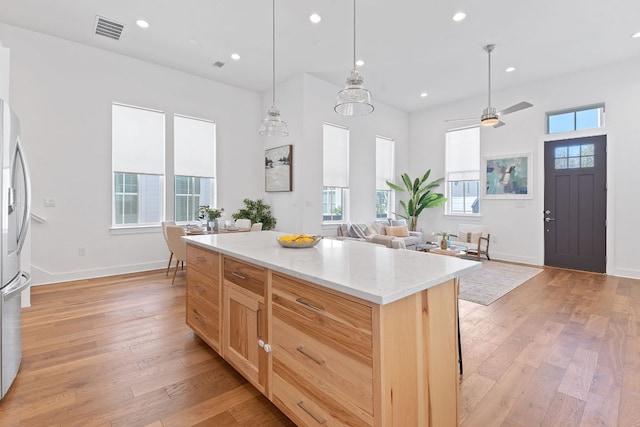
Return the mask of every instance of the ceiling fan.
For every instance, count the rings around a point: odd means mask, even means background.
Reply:
[[[488,44],[482,48],[488,53],[488,106],[483,111],[480,120],[480,124],[483,126],[491,126],[495,128],[500,127],[506,124],[500,120],[501,116],[522,110],[533,106],[531,103],[524,101],[498,111],[493,107],[491,105],[491,52],[495,49],[495,44]],[[452,119],[446,120],[447,122],[454,121],[459,121],[478,120],[475,118],[466,118],[462,119]]]

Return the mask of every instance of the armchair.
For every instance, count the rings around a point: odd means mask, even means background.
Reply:
[[[490,234],[487,226],[483,225],[469,224],[459,224],[457,231],[457,244],[467,247],[467,254],[475,256],[480,260],[480,255],[485,255],[488,261],[490,259],[489,252],[490,238]]]

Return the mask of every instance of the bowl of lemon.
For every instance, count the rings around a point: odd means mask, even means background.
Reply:
[[[304,234],[294,234],[284,235],[277,238],[278,243],[282,246],[288,248],[309,248],[315,246],[323,237],[319,235],[309,235],[302,233]]]

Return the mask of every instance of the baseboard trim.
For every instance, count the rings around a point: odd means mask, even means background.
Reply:
[[[535,257],[516,256],[512,254],[504,253],[498,253],[490,252],[490,256],[492,260],[506,261],[515,263],[524,264],[535,266],[540,266],[540,263]]]
[[[147,263],[126,265],[86,270],[82,270],[58,273],[53,273],[46,270],[33,264],[31,266],[32,286],[45,285],[70,281],[112,276],[122,274],[142,272],[166,268],[167,264],[166,261],[159,261]]]
[[[613,271],[612,275],[620,277],[636,279],[640,279],[640,270],[625,269],[619,268],[614,268]]]

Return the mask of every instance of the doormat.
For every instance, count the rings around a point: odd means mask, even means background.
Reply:
[[[483,261],[481,269],[473,271],[460,277],[460,291],[459,298],[484,305],[489,305],[542,271],[540,268],[528,267],[491,261]]]

